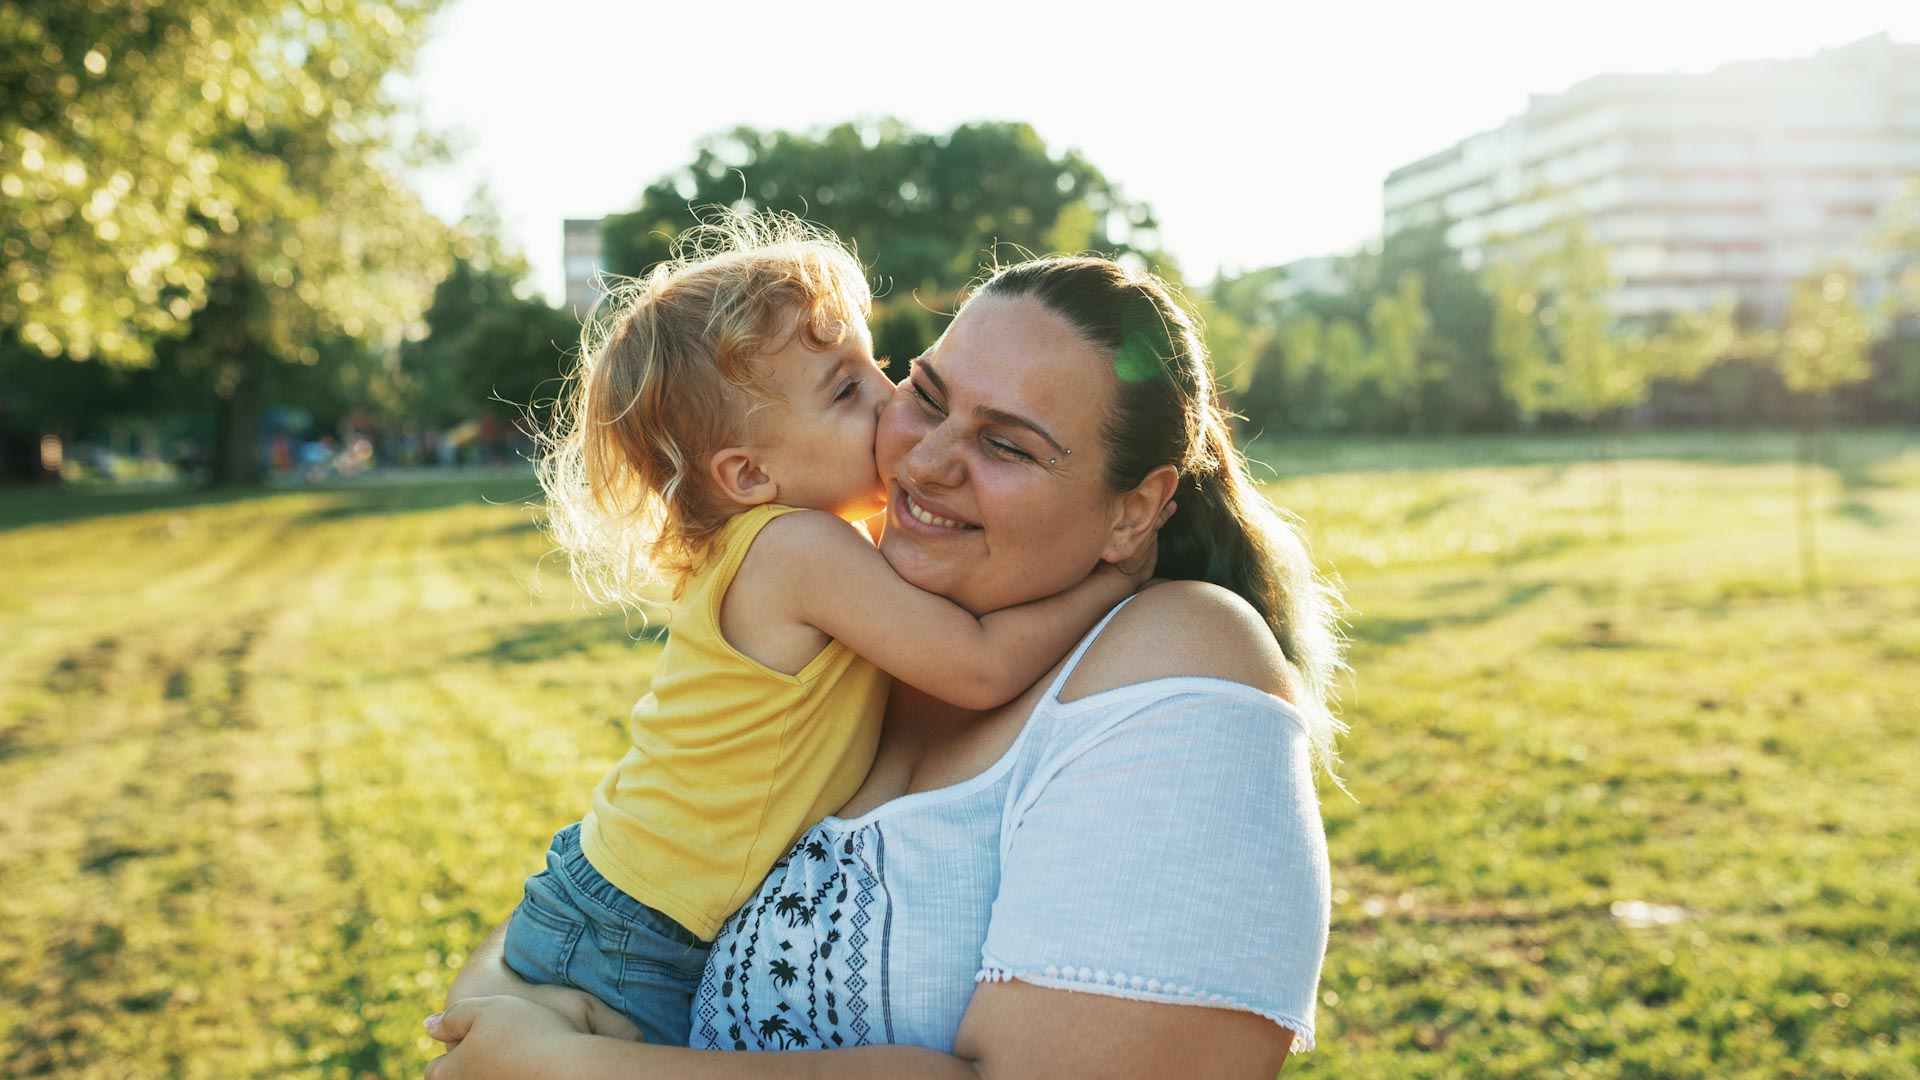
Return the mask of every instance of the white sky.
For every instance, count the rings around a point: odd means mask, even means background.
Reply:
[[[941,131],[974,119],[1026,120],[1056,153],[1072,146],[1161,218],[1162,240],[1190,280],[1351,248],[1379,228],[1380,184],[1388,171],[1523,111],[1529,92],[1555,92],[1598,72],[1705,71],[1729,60],[1804,55],[1887,30],[1899,42],[1920,42],[1920,4],[1912,0],[1745,0],[1478,0],[1304,4],[1185,0],[1157,5],[987,1],[950,5],[574,0],[453,0],[423,52],[412,90],[430,126],[453,135],[461,149],[457,165],[415,178],[431,207],[451,219],[484,182],[547,297],[561,295],[561,219],[630,210],[646,183],[689,162],[700,137],[738,125],[806,130],[864,115],[894,115],[922,130]]]

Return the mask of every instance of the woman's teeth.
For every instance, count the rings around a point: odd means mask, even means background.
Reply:
[[[910,495],[906,495],[905,500],[907,510],[914,519],[925,524],[954,528],[966,528],[965,523],[931,514],[919,506]]]

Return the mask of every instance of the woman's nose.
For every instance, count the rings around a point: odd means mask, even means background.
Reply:
[[[949,423],[941,422],[930,426],[923,432],[906,459],[906,474],[911,481],[928,486],[955,487],[965,479],[965,468]]]

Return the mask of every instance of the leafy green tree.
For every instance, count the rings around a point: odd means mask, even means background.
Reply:
[[[1414,428],[1419,428],[1424,382],[1436,373],[1422,364],[1424,349],[1432,324],[1424,297],[1424,277],[1416,270],[1402,275],[1395,290],[1377,295],[1367,311],[1370,345],[1364,369],[1365,376],[1387,408],[1404,410]]]
[[[1569,217],[1556,234],[1530,246],[1531,251],[1501,255],[1488,272],[1488,286],[1495,299],[1494,351],[1501,364],[1504,389],[1526,418],[1552,412],[1575,417],[1590,424],[1604,414],[1640,402],[1646,394],[1649,377],[1645,351],[1616,336],[1607,294],[1617,286],[1603,250],[1582,218]]]
[[[1877,229],[1872,245],[1886,261],[1887,288],[1880,307],[1885,333],[1875,352],[1876,372],[1874,379],[1881,385],[1876,396],[1911,418],[1920,414],[1920,177],[1915,177],[1901,197],[1888,207]]]
[[[1621,411],[1645,402],[1653,379],[1666,376],[1693,378],[1739,346],[1730,306],[1674,317],[1659,333],[1631,332],[1610,309],[1610,294],[1617,286],[1605,247],[1595,240],[1584,218],[1576,214],[1563,218],[1556,228],[1526,241],[1508,241],[1487,272],[1488,290],[1494,298],[1493,350],[1500,363],[1503,387],[1524,418],[1550,413],[1579,419],[1595,437],[1595,454],[1606,467],[1614,535],[1624,531],[1624,499],[1611,439]]]
[[[1794,285],[1786,320],[1778,340],[1778,364],[1782,380],[1798,401],[1801,432],[1798,460],[1799,532],[1803,581],[1810,594],[1819,590],[1815,529],[1813,478],[1831,397],[1836,390],[1865,380],[1873,373],[1867,354],[1872,337],[1867,314],[1860,305],[1858,284],[1850,272],[1836,269],[1812,275]]]
[[[633,276],[669,255],[675,237],[695,224],[703,207],[792,212],[824,225],[854,245],[881,283],[875,312],[876,348],[882,355],[912,355],[931,341],[984,261],[1020,254],[1093,250],[1151,264],[1159,273],[1177,278],[1177,270],[1157,248],[1157,221],[1145,205],[1127,200],[1116,186],[1075,150],[1055,155],[1026,123],[971,123],[942,134],[921,133],[894,119],[843,124],[815,132],[768,131],[743,127],[704,140],[689,166],[646,187],[635,210],[607,218],[602,227],[603,257],[610,271]]]
[[[319,365],[329,340],[353,341],[363,351],[390,351],[404,325],[417,317],[444,262],[444,231],[393,173],[388,161],[411,149],[387,77],[409,63],[440,0],[393,0],[348,4],[307,0],[229,0],[218,5],[127,1],[0,7],[0,291],[0,325],[43,355],[130,365],[150,364],[170,339],[178,362],[219,399],[222,420],[215,476],[226,483],[258,480],[254,442],[272,363]]]
[[[506,420],[539,422],[559,385],[563,357],[577,350],[580,325],[572,315],[522,294],[528,270],[523,258],[503,250],[484,221],[456,246],[456,256],[447,277],[439,283],[423,320],[427,332],[418,340],[405,343],[399,352],[403,389],[413,419],[436,427],[487,413]]]
[[[1514,413],[1500,390],[1499,368],[1491,344],[1493,314],[1492,300],[1478,274],[1466,268],[1459,253],[1446,240],[1449,223],[1442,220],[1403,229],[1386,237],[1377,256],[1364,256],[1355,268],[1362,287],[1372,293],[1408,274],[1419,274],[1429,326],[1421,336],[1420,361],[1423,374],[1415,399],[1421,424],[1429,430],[1502,430],[1511,426]]]
[[[1467,270],[1446,240],[1445,221],[1408,228],[1387,237],[1378,250],[1357,252],[1340,260],[1342,287],[1327,295],[1288,287],[1285,268],[1267,268],[1220,279],[1207,289],[1209,322],[1220,312],[1257,331],[1253,369],[1228,386],[1240,408],[1257,422],[1311,427],[1363,425],[1382,430],[1497,430],[1512,422],[1490,343],[1493,309],[1478,275]],[[1367,329],[1365,363],[1350,366],[1322,364],[1325,327],[1342,320]]]

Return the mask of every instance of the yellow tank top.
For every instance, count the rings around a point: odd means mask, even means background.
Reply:
[[[669,632],[648,693],[632,710],[629,725],[632,747],[598,785],[581,831],[582,851],[599,874],[708,942],[803,831],[844,804],[862,784],[876,750],[889,683],[887,674],[833,640],[796,675],[780,673],[745,656],[724,639],[718,626],[722,599],[756,535],[768,522],[795,508],[763,505],[737,515],[718,536],[706,565],[690,579],[672,610]]]

